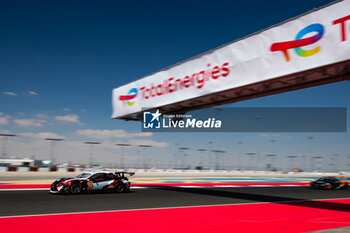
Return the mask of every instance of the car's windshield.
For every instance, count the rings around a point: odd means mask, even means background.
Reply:
[[[329,182],[335,181],[338,179],[333,178],[325,177],[323,178],[319,178],[318,181]]]
[[[90,176],[92,174],[90,173],[83,173],[75,177],[78,178],[86,178]]]

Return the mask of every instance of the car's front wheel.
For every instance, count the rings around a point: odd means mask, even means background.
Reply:
[[[118,182],[115,186],[114,190],[116,193],[120,193],[124,192],[125,188],[124,184],[120,182]]]
[[[70,194],[70,187],[69,186],[65,186],[64,188],[63,186],[63,190],[64,194]]]
[[[74,194],[79,194],[81,191],[81,184],[77,183],[73,183],[70,188],[71,193]]]

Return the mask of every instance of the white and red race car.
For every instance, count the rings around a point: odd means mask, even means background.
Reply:
[[[85,172],[73,178],[62,178],[58,179],[52,183],[50,189],[50,193],[76,194],[83,193],[88,193],[94,191],[114,192],[118,193],[130,191],[130,183],[127,177],[128,175],[131,176],[135,174],[134,172],[129,172],[119,171],[115,172],[109,171],[93,171],[89,172]]]

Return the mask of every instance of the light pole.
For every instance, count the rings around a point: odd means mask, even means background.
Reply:
[[[268,140],[270,141],[270,154],[268,155],[273,155],[271,158],[271,164],[270,164],[272,167],[272,160],[274,155],[275,157],[274,146],[274,142],[277,140],[273,139]],[[264,164],[264,161],[262,161],[262,164]],[[269,157],[267,154],[266,157]]]
[[[301,163],[303,164],[302,169],[304,171],[308,170],[307,169],[307,155],[303,154],[302,156],[301,154]]]
[[[216,155],[216,162],[215,169],[218,170],[220,168],[219,163],[219,158],[220,154],[223,154],[227,152],[223,150],[212,150],[212,153],[213,151]]]
[[[322,156],[316,156],[312,158],[316,159],[317,166],[317,170],[319,171],[323,171],[322,160],[324,157]]]
[[[211,150],[213,142],[212,141],[208,141],[208,169],[212,169],[212,159]]]
[[[297,158],[299,156],[292,155],[291,156],[287,156],[288,159],[289,157],[289,161],[291,168],[292,172],[294,169],[294,158]]]
[[[201,148],[201,149],[196,150],[200,152],[199,165],[202,169],[203,166],[203,154],[202,153],[208,150],[206,149]]]
[[[184,168],[185,168],[185,162],[186,150],[187,150],[191,149],[187,147],[180,147],[179,150],[183,152],[183,156],[181,160],[181,167]]]
[[[333,154],[333,162],[335,165],[335,171],[339,170],[337,161],[337,157],[340,155],[337,154]]]
[[[3,138],[2,148],[1,157],[1,158],[5,159],[7,154],[7,147],[8,141],[8,137],[14,137],[18,135],[12,134],[0,134],[0,136],[4,137]]]
[[[276,156],[275,154],[268,154],[264,156],[272,158],[270,160],[270,165],[269,163],[270,166],[267,165],[266,167],[267,171],[269,167],[271,171],[272,170],[274,169],[274,165],[273,161]]]
[[[312,157],[314,156],[314,152],[313,141],[315,138],[314,136],[308,136],[310,137],[306,137],[310,140],[310,173],[312,170]]]
[[[237,152],[238,156],[237,161],[237,166],[238,170],[242,169],[243,171],[243,165],[244,161],[243,158],[244,158],[241,154],[241,145],[244,143],[241,141],[238,142],[238,148],[237,146],[238,151]]]
[[[120,163],[121,168],[124,168],[124,148],[127,147],[131,146],[131,144],[123,143],[119,143],[115,145],[118,146],[122,148],[121,158]]]
[[[83,142],[86,144],[90,146],[90,150],[89,163],[91,167],[92,168],[94,161],[94,146],[102,143],[98,142],[94,142],[90,141],[88,142]]]
[[[148,168],[147,167],[146,161],[146,157],[145,150],[148,148],[153,147],[150,145],[139,145],[137,146],[143,149],[143,155],[144,169]]]
[[[261,154],[260,137],[259,133],[261,130],[261,121],[263,118],[263,116],[259,115],[256,116],[257,122],[257,147],[256,151],[257,157],[257,170],[261,168]]]
[[[55,143],[59,141],[63,141],[63,139],[57,138],[46,138],[44,139],[51,142],[50,145],[49,160],[51,160],[51,166],[53,166],[55,162]]]
[[[244,153],[249,156],[248,160],[249,159],[248,163],[249,162],[247,165],[247,169],[253,169],[252,162],[252,157],[257,154],[253,152],[247,152],[249,153]]]

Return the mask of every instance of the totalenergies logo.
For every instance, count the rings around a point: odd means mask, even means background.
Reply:
[[[119,100],[123,102],[123,105],[127,104],[128,106],[132,106],[137,101],[130,101],[134,99],[135,99],[138,93],[138,92],[137,88],[134,88],[130,89],[127,95],[123,95],[119,96]]]
[[[294,49],[297,54],[298,55],[302,57],[308,57],[314,55],[320,51],[321,47],[319,46],[313,49],[307,50],[305,50],[299,47],[310,45],[320,40],[322,37],[324,33],[324,26],[321,24],[312,24],[304,28],[296,35],[295,40],[291,41],[284,42],[280,42],[272,44],[270,49],[272,52],[279,51],[283,52],[285,58],[288,63],[290,61],[290,57],[288,51],[288,49]],[[306,35],[313,32],[317,33],[316,34],[312,36],[306,38],[302,38]]]

